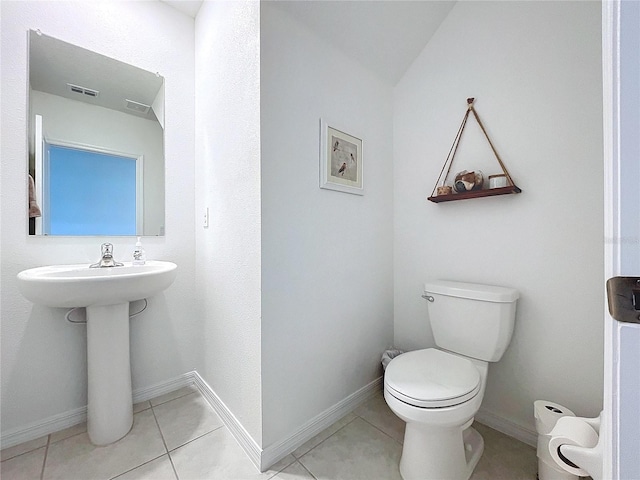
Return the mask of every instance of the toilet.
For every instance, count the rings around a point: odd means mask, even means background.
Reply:
[[[480,435],[471,425],[484,397],[489,362],[499,361],[509,344],[513,332],[518,292],[513,288],[448,281],[435,281],[425,284],[424,297],[428,302],[428,311],[435,342],[438,347],[411,351],[394,358],[387,366],[384,379],[384,397],[391,410],[407,423],[399,472],[405,480],[468,480],[483,452],[484,442]]]

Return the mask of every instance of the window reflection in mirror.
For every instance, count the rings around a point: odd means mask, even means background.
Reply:
[[[39,235],[164,235],[164,79],[158,75],[34,31],[29,31],[29,183],[29,233]]]

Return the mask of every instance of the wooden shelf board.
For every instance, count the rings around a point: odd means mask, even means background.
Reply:
[[[479,190],[460,193],[453,193],[448,195],[430,196],[427,200],[437,203],[460,200],[493,196],[510,194],[521,193],[522,189],[514,185],[510,186],[488,189]]]

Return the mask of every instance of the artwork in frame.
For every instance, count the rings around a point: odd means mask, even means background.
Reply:
[[[363,139],[348,133],[334,124],[321,119],[320,162],[320,188],[329,189],[359,195],[364,195],[363,182]]]

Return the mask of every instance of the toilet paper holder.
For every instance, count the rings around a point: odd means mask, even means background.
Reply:
[[[618,321],[629,323],[640,323],[640,277],[615,277],[608,279],[606,284],[609,312],[612,317]]]
[[[594,480],[602,480],[602,465],[603,445],[599,434],[602,414],[595,418],[573,417],[568,416],[560,418],[551,433],[548,447],[552,458],[562,469],[571,474],[578,476],[590,476]]]

